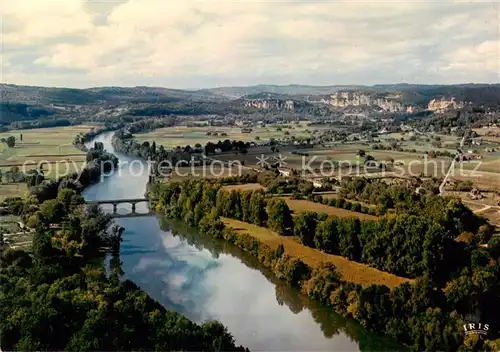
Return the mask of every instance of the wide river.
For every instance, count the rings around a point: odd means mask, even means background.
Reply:
[[[168,309],[177,311],[197,322],[213,319],[221,321],[233,335],[237,344],[243,345],[253,351],[352,351],[395,350],[401,348],[367,331],[351,320],[347,320],[307,298],[277,279],[253,259],[233,246],[209,238],[181,224],[153,217],[118,218],[115,222],[126,228],[120,254],[124,276],[137,284]],[[96,140],[103,142],[106,150],[116,154],[120,161],[119,170],[99,183],[89,187],[84,192],[85,200],[97,200],[135,198],[143,197],[148,177],[146,163],[116,152],[111,145],[112,132],[98,136]],[[146,211],[147,204],[137,204],[138,212]],[[128,212],[127,205],[118,207],[119,214]]]

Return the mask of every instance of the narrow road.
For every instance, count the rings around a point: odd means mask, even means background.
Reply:
[[[449,177],[453,171],[455,166],[456,160],[456,158],[454,158],[446,175],[443,180],[443,181],[439,187],[439,195],[441,195],[442,196],[444,192],[444,188],[447,182]],[[462,149],[465,141],[466,136],[464,135],[461,140],[460,145],[460,150]]]

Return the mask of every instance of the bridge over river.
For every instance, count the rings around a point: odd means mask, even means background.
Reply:
[[[148,216],[154,214],[148,207],[148,212],[144,213],[140,213],[136,212],[136,204],[145,202],[149,202],[147,198],[127,198],[125,199],[112,199],[104,200],[88,201],[84,204],[91,205],[112,205],[113,209],[112,216],[116,218],[133,217],[144,216]],[[131,212],[126,214],[118,214],[118,204],[131,204]]]

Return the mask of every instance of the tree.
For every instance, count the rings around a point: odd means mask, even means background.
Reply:
[[[51,255],[52,257],[53,249],[51,239],[51,233],[47,231],[40,227],[39,226],[33,236],[32,245],[32,249],[34,257],[38,262],[43,263],[50,259]]]
[[[72,212],[77,206],[83,204],[84,202],[84,198],[78,193],[75,190],[67,188],[61,188],[63,189],[59,189],[57,196],[57,200],[63,204],[65,209],[65,212],[68,213]]]
[[[16,141],[14,136],[10,136],[6,139],[6,143],[9,148],[13,148],[15,145]]]
[[[101,142],[96,142],[98,141],[94,142],[94,149],[98,151],[103,151],[104,149],[104,144]]]
[[[374,161],[376,159],[373,156],[369,155],[365,155],[364,158],[364,163],[366,164],[370,162],[370,161]]]
[[[294,235],[298,236],[303,244],[310,247],[315,247],[314,238],[318,220],[317,218],[318,214],[314,212],[305,212],[299,214],[294,217],[293,222],[293,229]]]
[[[28,187],[32,187],[36,186],[40,184],[44,181],[45,178],[43,172],[38,170],[30,170],[26,175],[26,183]]]
[[[289,208],[285,201],[278,199],[271,199],[267,205],[266,210],[268,217],[267,223],[269,228],[277,232],[282,235],[286,235],[293,226],[292,216]]]
[[[266,203],[263,193],[259,191],[253,191],[250,200],[250,214],[249,218],[250,222],[256,225],[261,226],[265,224],[267,220]]]
[[[331,254],[338,254],[338,248],[337,225],[335,219],[332,218],[321,221],[317,224],[314,240],[315,247],[324,251]]]
[[[63,203],[56,199],[47,200],[40,205],[40,213],[43,219],[46,224],[57,223],[61,222],[65,215],[65,208]]]
[[[488,245],[488,250],[493,258],[500,258],[500,236],[498,235],[496,235],[489,240]]]

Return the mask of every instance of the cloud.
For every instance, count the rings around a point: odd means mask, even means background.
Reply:
[[[23,50],[6,54],[6,61],[13,62],[37,53],[37,57],[25,64],[12,67],[2,76],[11,83],[48,84],[45,72],[50,72],[51,81],[68,81],[71,86],[102,85],[132,85],[151,84],[180,87],[196,87],[231,84],[277,83],[330,84],[367,84],[404,81],[424,83],[474,81],[499,82],[498,53],[500,12],[498,3],[387,1],[296,1],[168,0],[132,0],[105,5],[77,0],[56,0],[35,2],[22,0],[11,6],[2,6],[1,13],[8,28],[3,37],[4,43]],[[40,76],[22,75],[27,70],[40,72]]]

